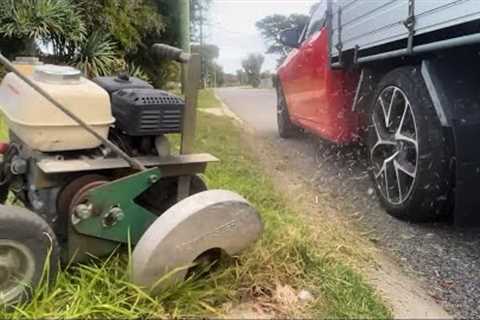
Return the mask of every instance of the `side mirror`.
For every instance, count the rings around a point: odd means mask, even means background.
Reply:
[[[279,42],[288,47],[293,48],[299,48],[299,42],[301,33],[299,29],[297,28],[292,28],[294,29],[289,29],[285,30],[280,33],[278,38]]]

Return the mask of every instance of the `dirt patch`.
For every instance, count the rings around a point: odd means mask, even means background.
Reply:
[[[304,319],[309,315],[303,312],[306,306],[316,298],[307,290],[296,290],[290,286],[277,284],[274,291],[266,295],[261,292],[249,301],[235,306],[229,304],[224,306],[225,314],[226,314],[225,319],[285,319],[289,318]]]
[[[395,318],[409,318],[452,319],[450,315],[429,296],[418,281],[403,272],[394,258],[387,256],[373,245],[371,241],[361,233],[357,227],[343,215],[338,212],[337,197],[327,192],[318,194],[310,185],[308,178],[311,174],[307,167],[300,171],[292,162],[294,157],[286,156],[285,150],[279,150],[266,139],[262,139],[254,135],[255,130],[242,123],[246,133],[244,137],[245,143],[260,161],[278,189],[287,197],[298,212],[303,212],[306,219],[313,225],[321,226],[322,230],[317,229],[319,241],[329,237],[338,244],[332,254],[338,256],[354,268],[359,270],[390,307]]]

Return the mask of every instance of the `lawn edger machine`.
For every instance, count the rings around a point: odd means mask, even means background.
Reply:
[[[3,156],[0,165],[0,227],[0,305],[10,305],[25,300],[39,284],[44,270],[48,269],[52,280],[60,263],[85,262],[90,258],[110,255],[119,245],[133,246],[131,278],[134,283],[154,293],[164,287],[183,280],[191,267],[199,261],[212,261],[220,252],[236,255],[256,241],[264,228],[256,210],[242,197],[232,192],[220,190],[209,191],[199,175],[205,171],[207,163],[217,161],[212,155],[193,153],[200,68],[200,56],[161,44],[152,47],[156,54],[185,64],[185,100],[167,92],[155,89],[148,83],[125,74],[114,77],[98,77],[91,81],[82,76],[80,71],[70,67],[34,64],[31,59],[19,59],[13,64],[0,53],[0,62],[10,71],[0,84],[0,105],[9,129],[9,143],[0,144],[0,152]],[[173,152],[167,134],[181,134],[180,152]]]

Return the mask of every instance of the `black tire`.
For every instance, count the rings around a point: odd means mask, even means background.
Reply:
[[[277,84],[277,120],[279,136],[282,138],[287,139],[292,137],[299,133],[299,129],[291,121],[286,100],[281,84]]]
[[[59,248],[55,234],[46,222],[36,214],[24,208],[0,205],[0,253],[9,258],[12,263],[7,263],[8,259],[4,261],[3,270],[3,279],[0,275],[0,291],[5,298],[5,301],[0,301],[0,305],[11,305],[26,301],[37,287],[42,283],[47,283],[54,280],[58,271],[59,255]],[[18,278],[24,275],[23,281],[27,282],[28,286],[15,284],[7,280],[7,270],[16,270]],[[10,272],[10,279],[14,277]],[[4,296],[9,292],[9,296]]]
[[[425,222],[435,220],[440,216],[444,214],[447,207],[449,190],[451,182],[450,161],[450,148],[446,134],[437,116],[419,68],[413,67],[404,67],[392,71],[385,76],[378,85],[369,114],[369,128],[367,140],[370,164],[370,174],[377,193],[383,206],[389,214],[400,219],[416,222]],[[391,141],[393,145],[388,145],[385,141]]]

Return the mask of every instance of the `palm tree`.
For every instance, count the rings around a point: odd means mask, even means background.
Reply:
[[[84,32],[84,26],[81,17],[70,0],[0,0],[0,36],[6,38],[21,39],[24,43],[27,55],[35,55],[38,50],[37,44],[41,41],[44,44],[51,44],[55,47],[59,42],[77,42],[82,40]]]
[[[92,33],[87,36],[87,32],[81,8],[71,0],[0,0],[0,38],[6,38],[11,43],[13,38],[23,42],[24,52],[16,52],[32,56],[39,55],[38,43],[51,50],[48,60],[58,63],[72,64],[82,70],[88,77],[110,74],[122,61],[118,57],[117,45],[108,35],[97,32]]]
[[[108,34],[98,32],[94,32],[82,42],[79,45],[78,51],[72,59],[72,63],[78,68],[83,71],[84,74],[89,77],[94,77],[100,75],[108,75],[113,73],[116,69],[121,68],[125,64],[122,58],[118,56],[116,43],[111,40]]]
[[[82,70],[89,77],[110,74],[127,69],[144,78],[158,79],[157,64],[148,50],[152,43],[163,40],[167,27],[164,17],[160,13],[160,8],[154,0],[0,0],[0,49],[11,57],[21,54],[33,56],[42,55],[46,61],[73,65]],[[136,67],[128,66],[135,62]]]

